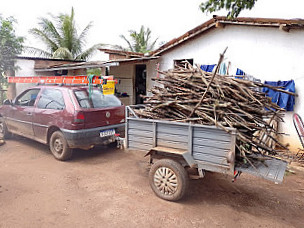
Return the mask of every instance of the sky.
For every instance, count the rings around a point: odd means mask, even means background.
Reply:
[[[134,30],[139,31],[141,25],[149,27],[152,32],[152,40],[158,38],[158,42],[167,42],[183,34],[189,30],[199,25],[212,18],[214,14],[222,16],[228,15],[225,10],[210,14],[202,13],[199,8],[200,3],[206,0],[105,0],[51,0],[47,1],[35,0],[1,0],[0,9],[0,14],[4,17],[12,16],[19,22],[15,26],[17,35],[22,36],[26,38],[25,45],[43,48],[42,44],[37,41],[33,36],[28,33],[28,30],[38,26],[38,18],[45,17],[50,13],[56,16],[61,13],[69,13],[74,6],[76,26],[81,32],[89,22],[93,21],[93,26],[90,30],[87,41],[87,48],[98,43],[111,44],[115,44],[127,47],[126,43],[119,36],[122,34],[127,36],[129,30]],[[258,0],[254,8],[250,11],[246,10],[239,15],[243,17],[253,17],[284,18],[290,19],[297,18],[304,18],[304,0]]]

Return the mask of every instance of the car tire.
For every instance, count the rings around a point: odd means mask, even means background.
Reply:
[[[170,201],[176,201],[181,199],[185,194],[188,187],[189,181],[188,174],[184,167],[179,163],[173,160],[169,159],[161,159],[152,165],[149,174],[149,179],[150,185],[155,194],[162,199]]]
[[[53,155],[57,160],[64,161],[69,160],[72,156],[72,149],[68,147],[67,141],[66,140],[63,134],[59,131],[55,131],[51,136],[50,141],[50,149]]]
[[[7,139],[11,137],[11,134],[8,130],[5,122],[3,117],[0,117],[0,136],[1,138],[1,134],[4,139]]]

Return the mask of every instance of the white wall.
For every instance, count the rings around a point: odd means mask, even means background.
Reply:
[[[134,82],[135,78],[135,65],[133,64],[120,64],[119,66],[115,67],[110,67],[110,75],[113,75],[115,79],[119,79],[120,81],[120,83],[116,85],[116,89],[117,91],[122,93],[126,93],[129,95],[129,99],[128,100],[125,104],[133,104],[134,102],[135,97],[133,96],[134,92],[134,88],[135,84]],[[125,101],[127,99],[126,97]]]
[[[15,72],[15,76],[37,76],[34,70],[35,62],[34,60],[22,59],[17,59],[16,62],[17,69]],[[16,86],[16,95],[20,94],[21,92],[34,85],[35,84],[27,83],[17,83]]]
[[[223,28],[216,28],[201,35],[192,40],[185,43],[162,54],[162,56],[159,60],[161,70],[165,70],[173,68],[173,59],[194,59],[194,63],[205,64],[217,64],[220,55],[227,46],[228,49],[225,55],[225,62],[231,61],[233,68],[237,67],[249,74],[264,81],[266,80],[270,81],[287,80],[294,79],[296,84],[296,92],[300,95],[296,99],[295,112],[299,113],[304,120],[304,107],[303,103],[304,91],[304,69],[303,65],[304,61],[304,30],[291,30],[287,32],[274,28],[266,28],[254,26],[236,26],[228,25]],[[292,122],[292,113],[288,112],[282,125],[281,131],[291,135],[282,138],[283,143],[291,143],[291,150],[295,150],[300,147],[300,143]],[[230,74],[235,74],[235,72],[230,71]]]

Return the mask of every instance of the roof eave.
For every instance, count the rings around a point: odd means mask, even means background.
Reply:
[[[106,61],[102,63],[97,63],[93,62],[93,64],[90,64],[90,62],[86,62],[85,64],[79,65],[67,64],[69,65],[63,64],[58,66],[46,68],[36,68],[35,71],[38,72],[45,72],[59,70],[70,70],[85,69],[94,68],[111,67],[118,66],[123,62],[128,62],[143,61],[147,61],[160,58],[157,56],[151,56],[149,57],[134,58],[126,59],[114,60]]]
[[[291,29],[304,29],[304,19],[290,19],[292,20],[287,19],[265,18],[238,18],[230,20],[223,16],[218,16],[214,15],[213,18],[198,26],[191,30],[190,30],[181,36],[170,41],[154,51],[149,53],[151,57],[152,56],[157,56],[182,43],[214,27],[220,27],[219,24],[228,25],[242,25],[249,26],[270,27],[277,27],[282,30],[287,32]]]

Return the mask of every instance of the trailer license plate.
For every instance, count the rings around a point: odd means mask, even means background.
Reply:
[[[100,137],[102,137],[111,136],[115,134],[115,129],[112,129],[108,130],[100,131]]]

